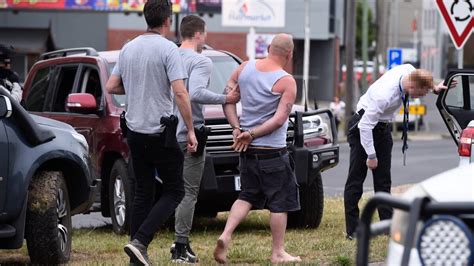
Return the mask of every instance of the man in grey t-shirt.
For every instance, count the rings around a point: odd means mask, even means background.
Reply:
[[[205,24],[204,20],[194,15],[190,15],[183,18],[181,22],[180,30],[183,42],[179,50],[182,58],[185,70],[188,76],[186,83],[189,93],[191,101],[193,124],[197,131],[204,132],[204,125],[203,104],[216,104],[235,103],[239,98],[239,94],[234,90],[226,95],[222,94],[217,94],[207,89],[208,87],[212,69],[212,63],[210,59],[201,54],[206,37]],[[201,154],[185,154],[183,173],[185,195],[175,212],[175,228],[176,240],[171,249],[172,257],[172,261],[182,263],[194,263],[199,260],[189,245],[189,237],[193,220],[195,206],[200,186],[205,160],[205,151]],[[180,117],[177,132],[177,138],[183,150],[186,144],[186,135],[188,131],[175,105],[175,114]]]
[[[130,235],[132,241],[123,248],[130,258],[132,264],[151,265],[147,253],[147,248],[158,229],[173,213],[176,207],[181,201],[184,195],[184,191],[182,175],[184,158],[175,136],[176,124],[172,123],[173,106],[170,87],[172,88],[176,103],[188,130],[187,137],[187,151],[196,152],[197,143],[192,122],[190,102],[188,94],[183,81],[187,76],[184,70],[179,52],[176,45],[164,38],[162,34],[169,32],[171,21],[171,3],[166,0],[148,0],[144,7],[144,14],[148,27],[147,32],[130,41],[122,48],[118,61],[106,86],[109,93],[126,95],[126,106],[127,140],[130,150],[130,157],[135,180],[135,193],[131,218]],[[159,200],[155,203],[155,171],[163,182],[162,194]]]

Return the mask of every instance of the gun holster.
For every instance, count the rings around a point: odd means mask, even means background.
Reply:
[[[126,118],[125,117],[126,111],[123,111],[120,115],[120,129],[121,127],[122,135],[125,137],[127,137],[128,129],[126,122]]]
[[[207,127],[203,126],[199,128],[194,128],[196,138],[198,142],[198,146],[197,147],[196,152],[192,153],[193,156],[201,156],[203,153],[207,143],[208,136],[211,131],[211,129]]]
[[[161,117],[160,123],[165,126],[165,130],[164,130],[163,134],[165,134],[165,142],[164,146],[167,148],[171,148],[178,147],[177,139],[176,138],[176,134],[178,122],[178,118],[176,116],[172,115],[168,117]]]

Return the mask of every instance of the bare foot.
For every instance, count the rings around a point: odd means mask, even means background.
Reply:
[[[227,259],[227,255],[228,249],[227,251],[228,245],[229,240],[225,241],[224,239],[218,239],[217,242],[214,252],[214,257],[217,262],[222,264],[226,263]]]
[[[300,262],[302,261],[300,257],[298,256],[293,256],[284,251],[281,253],[276,254],[272,254],[271,259],[270,259],[273,264],[281,263],[294,262]]]

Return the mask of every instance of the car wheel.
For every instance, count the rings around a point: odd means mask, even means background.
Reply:
[[[313,180],[311,184],[304,185],[300,186],[300,200],[301,210],[294,212],[288,212],[288,228],[317,228],[320,224],[322,219],[324,204],[324,200],[323,187],[321,175],[319,172],[313,172],[314,177],[309,180]]]
[[[113,231],[118,234],[124,234],[129,233],[130,209],[131,211],[132,198],[130,182],[128,174],[127,167],[124,161],[120,159],[115,162],[112,168],[109,180],[109,203],[111,219],[112,221]]]
[[[40,172],[34,176],[29,187],[27,211],[25,230],[28,251],[32,264],[57,264],[66,262],[70,259],[72,226],[71,222],[70,201],[66,184],[62,173],[58,172]]]

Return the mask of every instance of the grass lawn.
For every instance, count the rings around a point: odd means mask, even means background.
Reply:
[[[355,265],[354,261],[356,249],[356,241],[349,241],[345,239],[345,230],[342,198],[330,198],[325,200],[324,216],[320,227],[316,229],[288,230],[286,236],[286,250],[291,254],[301,256],[304,265]],[[113,233],[111,227],[96,228],[73,230],[73,236],[71,265],[124,265],[128,263],[128,258],[123,251],[123,246],[128,240],[127,236],[118,236]],[[271,237],[268,223],[269,215],[268,211],[252,211],[249,216],[237,229],[232,242],[229,255],[229,264],[269,264],[269,258],[271,254]],[[219,213],[218,219],[198,219],[192,233],[192,247],[199,257],[202,265],[215,264],[212,254],[218,237],[223,230],[228,213]],[[155,265],[171,264],[169,248],[174,239],[174,233],[168,230],[164,230],[159,232],[149,247],[149,255]],[[371,240],[370,261],[383,261],[386,256],[388,237],[384,236]],[[0,250],[0,264],[7,263],[25,263],[29,261],[25,247],[19,250]]]

